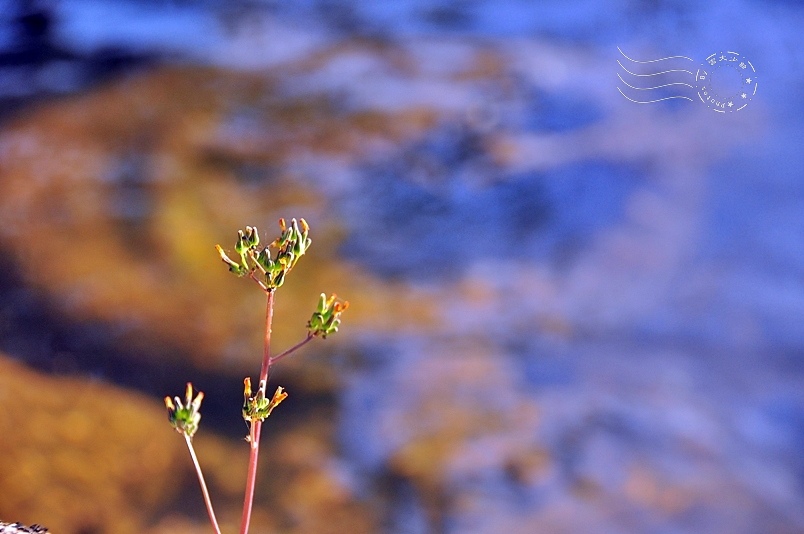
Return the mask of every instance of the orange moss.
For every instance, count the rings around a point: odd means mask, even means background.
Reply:
[[[57,378],[39,373],[0,355],[0,403],[5,417],[0,418],[1,451],[0,458],[0,517],[45,525],[53,532],[76,532],[88,528],[114,533],[173,532],[209,532],[185,444],[168,425],[161,400],[145,398],[89,379]],[[262,481],[252,521],[262,531],[277,531],[280,522],[287,522],[287,532],[374,532],[376,519],[326,467],[331,463],[333,425],[315,418],[263,444],[269,453],[260,468]],[[202,428],[194,441],[224,532],[238,529],[248,449],[242,440],[225,440]],[[177,515],[178,506],[186,507],[188,502],[198,504],[197,515]]]
[[[176,475],[182,473],[182,445],[164,425],[164,415],[156,403],[97,382],[67,378],[56,379],[32,371],[21,365],[0,356],[0,400],[4,416],[0,419],[3,453],[0,458],[0,516],[47,525],[52,532],[74,532],[84,528],[98,528],[105,532],[139,533],[150,518],[147,511],[156,509],[159,503],[174,498],[178,489],[174,482]]]

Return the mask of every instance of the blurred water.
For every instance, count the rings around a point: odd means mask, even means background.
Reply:
[[[381,139],[344,154],[301,149],[275,164],[325,194],[325,212],[347,232],[338,254],[384,281],[427,293],[438,303],[438,320],[429,331],[394,335],[362,330],[353,339],[363,363],[347,370],[338,419],[339,448],[359,497],[381,492],[389,507],[384,524],[388,532],[795,532],[804,529],[804,364],[804,217],[802,67],[804,9],[796,3],[767,1],[555,1],[253,2],[118,2],[78,0],[55,4],[57,45],[81,55],[106,47],[276,77],[279,98],[326,98],[333,113],[433,111],[436,119],[425,135],[393,145]],[[617,46],[642,59],[685,54],[700,61],[717,50],[737,50],[755,62],[761,81],[757,97],[740,113],[717,115],[697,102],[639,106],[616,92]],[[136,219],[148,210],[135,176],[120,186],[120,218]],[[244,119],[236,113],[222,136],[236,140],[269,132],[272,126]]]

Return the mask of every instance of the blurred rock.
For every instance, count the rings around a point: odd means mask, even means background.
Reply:
[[[98,382],[66,378],[58,379],[34,372],[2,356],[0,360],[0,404],[5,415],[0,419],[3,453],[0,458],[0,515],[46,524],[55,532],[109,532],[132,533],[141,532],[160,505],[175,498],[180,487],[175,483],[187,474],[181,442],[165,430],[164,415],[156,403]]]
[[[12,523],[14,524],[0,522],[0,534],[48,534],[49,532],[47,529],[39,525],[32,525],[30,528],[19,523]]]
[[[5,415],[0,421],[3,453],[0,457],[0,516],[44,523],[55,532],[103,532],[118,533],[207,532],[206,514],[188,453],[181,438],[168,425],[162,403],[90,379],[54,378],[31,370],[0,355],[0,405]],[[273,531],[281,527],[286,532],[372,532],[376,519],[359,500],[344,471],[334,459],[331,444],[332,425],[317,418],[289,431],[276,431],[283,422],[277,414],[265,428],[262,461],[253,521],[254,529]],[[194,441],[223,531],[234,531],[239,523],[248,453],[244,440],[224,441],[202,426]]]

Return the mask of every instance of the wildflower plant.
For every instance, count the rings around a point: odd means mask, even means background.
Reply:
[[[317,336],[325,339],[339,330],[342,314],[348,307],[348,302],[340,300],[334,295],[321,294],[317,306],[307,323],[307,334],[299,343],[276,355],[271,354],[271,336],[275,293],[284,283],[288,274],[310,246],[309,227],[304,219],[292,219],[289,226],[283,218],[279,220],[281,235],[264,247],[260,248],[260,237],[256,227],[248,226],[243,230],[239,230],[232,257],[228,255],[220,245],[215,245],[218,253],[231,272],[239,277],[245,277],[255,282],[266,295],[266,311],[264,329],[264,348],[257,388],[253,393],[251,377],[244,378],[244,398],[242,414],[249,428],[249,434],[245,437],[250,447],[250,452],[240,533],[248,534],[255,490],[261,428],[263,422],[288,395],[280,385],[269,398],[266,393],[271,368],[274,363],[290,355]],[[188,382],[184,399],[166,397],[165,402],[170,423],[176,431],[184,436],[197,474],[210,520],[216,533],[221,534],[199,463],[192,444],[192,438],[198,429],[201,418],[200,409],[204,394],[199,392],[193,397],[193,386]]]

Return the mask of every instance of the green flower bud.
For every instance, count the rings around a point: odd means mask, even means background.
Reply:
[[[191,438],[198,429],[201,417],[200,410],[201,403],[204,397],[203,393],[199,391],[194,400],[192,394],[192,384],[187,382],[186,394],[184,402],[177,396],[172,399],[166,396],[164,400],[168,413],[168,417],[171,424],[177,432],[184,434]]]
[[[269,249],[265,248],[259,252],[256,257],[256,261],[261,265],[266,272],[272,271],[274,267],[274,263],[271,257]]]
[[[229,271],[239,276],[243,276],[248,270],[242,266],[228,257],[220,245],[216,245],[216,249],[218,252],[223,262],[227,264],[229,268]]]
[[[323,328],[324,321],[322,316],[318,313],[313,313],[309,321],[307,326],[313,335],[317,332]]]
[[[323,314],[325,311],[327,307],[327,298],[325,293],[321,293],[319,299],[318,306],[317,304],[316,312],[319,314]]]
[[[243,255],[248,248],[248,243],[243,231],[238,229],[238,237],[237,241],[235,245],[235,250],[239,255]]]
[[[327,298],[325,294],[320,294],[316,310],[312,315],[307,325],[309,332],[314,336],[320,335],[324,338],[331,334],[337,332],[341,321],[341,315],[348,307],[348,302],[338,300],[334,294]]]
[[[329,331],[338,320],[339,323],[339,319],[337,315],[333,314],[332,314],[325,318],[324,325],[324,330],[325,330]]]
[[[258,231],[256,227],[246,226],[246,235],[248,242],[249,247],[257,247],[260,241]]]
[[[261,381],[256,395],[252,396],[250,378],[247,377],[244,381],[244,403],[242,412],[244,418],[247,422],[262,421],[270,415],[273,409],[281,403],[287,396],[282,387],[278,387],[270,400],[265,397],[266,381]]]
[[[278,261],[283,265],[287,267],[288,271],[294,264],[296,259],[295,254],[291,251],[287,251],[278,257]]]
[[[304,218],[301,218],[300,221],[301,230],[302,230],[300,241],[305,242],[305,248],[307,247],[306,243],[308,239],[309,230],[309,226]]]
[[[299,239],[294,240],[293,243],[292,252],[296,255],[294,256],[298,257],[305,253],[304,252],[304,245],[303,240],[302,240],[299,235]]]
[[[283,250],[290,241],[293,234],[292,229],[286,229],[281,235],[279,239],[279,248]]]

